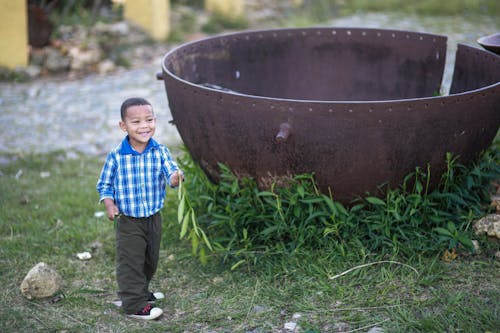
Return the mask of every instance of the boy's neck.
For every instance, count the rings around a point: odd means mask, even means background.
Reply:
[[[137,152],[141,154],[142,154],[148,145],[151,139],[147,142],[145,143],[131,143],[129,137],[128,141],[131,147]]]

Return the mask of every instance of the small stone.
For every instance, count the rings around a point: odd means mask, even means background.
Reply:
[[[25,297],[29,299],[50,297],[56,293],[61,288],[62,280],[61,276],[52,268],[43,262],[40,262],[29,271],[20,286],[21,292]]]
[[[46,50],[45,68],[51,72],[61,72],[65,71],[69,68],[70,64],[70,60],[67,56],[63,55],[56,49],[51,47],[47,47]]]
[[[473,247],[475,255],[476,254],[481,254],[481,249],[478,241],[476,240],[472,240]]]
[[[105,74],[113,72],[116,68],[116,66],[113,61],[107,59],[103,61],[101,61],[98,65],[98,70],[99,74]]]
[[[478,220],[474,224],[474,228],[476,235],[486,234],[491,237],[495,237],[500,239],[500,214],[490,214]]]
[[[94,217],[99,218],[101,218],[105,216],[105,212],[103,211],[99,211],[94,213]]]
[[[294,331],[296,329],[297,325],[297,323],[293,322],[288,322],[284,324],[284,329],[290,331]]]
[[[376,327],[372,327],[370,330],[369,329],[367,333],[382,333],[384,332],[382,328],[375,326]]]
[[[82,253],[77,253],[77,258],[81,260],[88,260],[92,258],[91,254],[88,252],[80,252]]]

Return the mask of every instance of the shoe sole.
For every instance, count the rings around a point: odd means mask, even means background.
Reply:
[[[130,317],[135,319],[148,320],[152,320],[156,319],[162,315],[164,311],[159,308],[152,308],[149,315],[137,315],[133,314],[127,315]]]

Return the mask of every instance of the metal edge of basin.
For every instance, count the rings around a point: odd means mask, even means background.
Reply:
[[[477,43],[481,45],[485,49],[495,53],[500,56],[500,32],[486,36],[480,37],[477,41]]]
[[[500,58],[491,53],[461,45],[457,48],[457,58],[454,76],[450,95],[386,100],[351,101],[333,100],[306,100],[249,95],[228,90],[215,89],[191,82],[176,75],[168,61],[186,46],[203,48],[204,39],[181,46],[167,53],[162,63],[162,74],[173,119],[187,148],[212,181],[218,182],[219,176],[218,162],[226,164],[239,176],[252,176],[262,189],[274,182],[286,181],[291,175],[313,171],[319,188],[325,192],[331,190],[336,200],[347,203],[355,197],[369,192],[374,194],[383,182],[392,187],[400,184],[404,176],[419,166],[425,167],[429,162],[434,184],[445,169],[445,153],[450,152],[460,156],[460,163],[468,163],[491,144],[500,123],[500,77]],[[395,33],[419,39],[434,35],[389,30],[321,28],[322,33],[334,30],[346,32]],[[209,40],[224,38],[227,44],[232,38],[244,36],[250,32],[213,37]],[[490,73],[485,81],[473,73]],[[287,29],[269,32],[296,31],[301,30]],[[318,29],[312,28],[306,32],[317,33]]]

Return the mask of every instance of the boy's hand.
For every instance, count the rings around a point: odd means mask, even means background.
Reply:
[[[171,177],[170,182],[171,186],[176,187],[179,185],[180,180],[184,180],[184,177],[182,173],[178,171],[176,171]]]
[[[119,211],[113,200],[109,199],[104,199],[104,203],[106,207],[106,211],[108,219],[112,221],[114,220],[115,216],[119,214]]]

